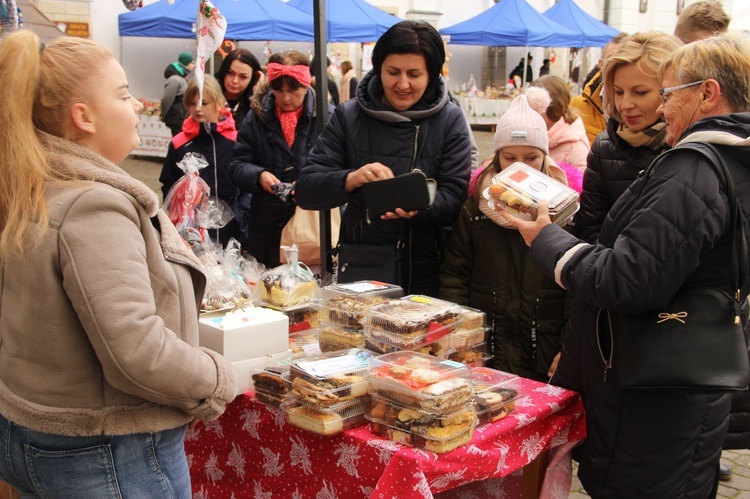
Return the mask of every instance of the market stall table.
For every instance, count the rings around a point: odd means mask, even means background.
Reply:
[[[488,99],[473,97],[457,97],[458,102],[466,115],[470,124],[485,125],[490,125],[494,126],[510,105],[511,98]]]
[[[138,133],[141,140],[140,145],[130,154],[141,156],[166,157],[169,144],[172,138],[170,129],[160,120],[158,115],[153,115],[141,114],[139,116]]]
[[[284,412],[257,402],[251,393],[240,396],[228,406],[226,413],[216,421],[197,425],[187,432],[185,444],[191,474],[194,497],[209,498],[247,497],[268,498],[432,498],[434,494],[459,487],[480,487],[487,484],[485,480],[513,475],[501,483],[508,497],[535,497],[541,484],[532,484],[530,493],[521,491],[529,487],[517,472],[550,449],[556,454],[544,484],[546,491],[557,493],[570,488],[570,451],[585,435],[584,408],[579,394],[561,388],[524,379],[523,386],[526,397],[518,401],[515,411],[497,422],[477,428],[470,443],[448,453],[440,454],[417,450],[373,435],[365,424],[328,438],[300,430],[286,422]]]

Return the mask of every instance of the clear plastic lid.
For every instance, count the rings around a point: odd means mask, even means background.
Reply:
[[[460,362],[472,368],[485,366],[488,361],[492,359],[492,355],[490,354],[486,343],[481,343],[464,349],[451,352],[448,356],[449,359],[458,362]]]
[[[293,397],[299,402],[314,407],[333,407],[343,402],[367,395],[369,391],[369,382],[366,376],[358,375],[334,375],[321,380],[311,380],[305,377],[299,376],[292,379],[288,376],[284,378],[288,394]]]
[[[293,353],[292,358],[298,358],[318,355],[322,352],[319,346],[319,328],[312,328],[289,334],[289,346]]]
[[[518,376],[501,371],[485,367],[471,368],[471,373],[475,388],[475,395],[472,400],[481,424],[496,421],[511,412],[515,405],[516,401],[525,396],[523,389],[522,379]]]
[[[368,369],[368,361],[372,355],[363,349],[353,349],[324,353],[299,359],[295,359],[290,362],[290,380],[300,376],[312,381],[325,381],[334,376],[354,375],[359,376],[366,376]]]
[[[282,395],[286,393],[286,387],[284,381],[284,377],[288,374],[289,368],[287,365],[277,363],[264,366],[256,366],[253,370],[251,377],[253,384],[255,390],[263,390],[267,392],[271,392]]]
[[[351,328],[335,324],[321,324],[319,338],[319,342],[320,350],[324,352],[332,352],[342,350],[347,350],[353,348],[360,348],[364,347],[365,341],[362,330],[357,328]]]
[[[481,193],[491,208],[503,208],[508,212],[524,220],[536,220],[539,201],[546,200],[549,204],[549,215],[552,222],[561,225],[567,224],[578,209],[578,193],[573,189],[535,169],[523,163],[516,162],[493,177],[491,185]]]
[[[400,351],[371,358],[369,362],[368,376],[372,392],[408,407],[416,407],[431,413],[445,413],[465,407],[470,401],[474,390],[469,369],[463,364],[448,360],[444,360],[412,351]]]
[[[302,403],[291,397],[285,398],[280,408],[286,413],[288,422],[297,427],[313,433],[326,436],[336,434],[342,431],[362,424],[366,422],[364,415],[370,404],[370,398],[366,396],[339,404],[335,407],[321,408],[312,407]]]
[[[436,341],[412,348],[405,348],[404,345],[416,343],[412,340],[407,340],[399,336],[394,338],[392,334],[374,329],[365,329],[364,334],[364,348],[378,355],[388,353],[409,350],[443,359],[448,358],[448,355],[454,351],[451,346],[451,342],[450,335],[443,336]]]
[[[320,289],[320,299],[323,304],[329,300],[341,297],[350,297],[365,298],[369,297],[392,298],[400,298],[403,294],[403,289],[399,286],[382,282],[369,280],[363,280],[347,283],[331,284]]]
[[[321,317],[323,321],[352,328],[362,328],[362,321],[370,308],[383,303],[392,298],[400,298],[403,294],[402,287],[377,281],[357,281],[355,282],[329,285],[321,289],[320,297],[321,309]]]
[[[461,306],[460,318],[461,320],[460,329],[470,329],[483,328],[487,326],[486,314],[481,310],[464,306]]]

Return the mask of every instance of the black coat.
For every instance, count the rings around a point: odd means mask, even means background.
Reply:
[[[185,174],[177,164],[189,153],[198,153],[206,159],[209,165],[199,171],[199,175],[209,186],[211,193],[227,203],[231,208],[235,218],[219,231],[218,240],[225,245],[231,237],[242,243],[247,235],[249,200],[247,196],[242,196],[239,190],[229,177],[228,169],[232,156],[235,143],[234,138],[236,131],[233,119],[227,110],[222,123],[198,124],[191,119],[185,121],[183,127],[188,130],[174,137],[170,143],[163,165],[159,180],[162,184],[162,193],[165,200],[171,188]],[[217,239],[215,231],[208,231],[213,238]]]
[[[596,242],[600,229],[609,210],[643,170],[667,147],[657,150],[646,147],[634,147],[618,136],[616,132],[619,125],[615,119],[610,119],[607,124],[607,129],[597,136],[589,153],[583,181],[583,190],[580,197],[580,209],[576,214],[571,225],[571,232],[579,238],[592,243]]]
[[[298,204],[305,209],[330,209],[346,204],[342,217],[340,240],[346,242],[395,245],[404,233],[408,258],[404,270],[403,288],[408,292],[437,296],[439,286],[437,277],[446,231],[454,222],[467,195],[471,156],[469,130],[463,111],[449,101],[446,87],[442,77],[432,92],[425,92],[425,98],[407,111],[395,112],[385,107],[380,98],[382,86],[371,71],[357,87],[357,98],[339,104],[311,153],[297,183],[296,196]],[[359,189],[347,194],[344,182],[348,174],[366,164],[377,161],[387,166],[398,176],[416,168],[437,181],[437,193],[432,207],[421,211],[409,221],[372,219],[368,223],[364,203]]]
[[[585,401],[588,436],[580,459],[579,478],[593,498],[707,498],[713,485],[728,422],[731,397],[723,394],[703,395],[631,391],[617,389],[619,370],[628,368],[619,364],[616,349],[607,375],[597,340],[608,353],[608,342],[627,332],[619,330],[616,313],[638,313],[663,307],[683,285],[719,288],[731,293],[729,259],[731,248],[727,202],[715,172],[699,152],[673,150],[660,157],[649,180],[638,179],[613,207],[602,226],[598,245],[586,244],[552,224],[543,229],[531,246],[533,259],[575,296],[559,366],[552,382],[581,392]],[[750,136],[750,112],[706,118],[689,127],[684,140],[697,131],[709,132],[701,138],[719,144]],[[750,216],[750,146],[718,146],[733,176],[745,217]],[[611,335],[607,321],[596,322],[600,308],[614,313]]]
[[[260,187],[259,179],[262,172],[267,171],[272,173],[282,182],[292,183],[296,181],[316,138],[315,93],[310,87],[303,103],[303,111],[297,124],[294,141],[291,147],[286,142],[278,119],[275,114],[275,99],[272,90],[252,98],[260,101],[261,106],[254,106],[240,127],[229,171],[230,178],[241,190],[252,194],[250,221],[250,232],[246,248],[258,261],[271,268],[280,265],[279,249],[282,229],[294,213],[295,206],[293,202],[284,202],[275,195],[267,192]],[[329,105],[329,113],[334,108]]]

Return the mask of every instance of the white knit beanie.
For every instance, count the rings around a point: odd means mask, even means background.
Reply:
[[[494,138],[494,151],[497,152],[505,147],[514,146],[531,146],[542,150],[545,154],[549,154],[548,132],[544,121],[540,114],[529,105],[526,95],[522,94],[514,98],[507,110],[498,121]]]

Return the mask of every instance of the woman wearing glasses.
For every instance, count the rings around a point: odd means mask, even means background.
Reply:
[[[573,221],[573,234],[589,242],[596,242],[601,227],[609,210],[642,171],[666,148],[664,123],[659,112],[661,102],[656,70],[681,44],[677,38],[668,34],[654,31],[633,34],[625,40],[617,51],[607,62],[604,69],[604,90],[606,110],[610,117],[606,129],[595,139],[588,157],[581,196],[581,206]]]
[[[588,439],[580,450],[579,478],[592,498],[714,498],[718,487],[717,472],[730,411],[729,394],[695,394],[672,391],[619,389],[619,379],[629,366],[619,362],[617,347],[610,356],[610,345],[616,345],[628,332],[620,327],[619,316],[662,309],[681,288],[700,287],[720,289],[730,294],[732,237],[726,188],[701,152],[677,147],[687,143],[706,150],[705,142],[712,143],[729,169],[745,219],[750,216],[750,95],[750,55],[739,41],[717,36],[683,46],[658,68],[667,144],[674,149],[656,159],[649,175],[639,177],[614,205],[601,228],[597,244],[587,244],[549,221],[546,207],[541,207],[536,222],[524,222],[509,215],[504,217],[520,231],[531,250],[532,259],[575,296],[561,358],[551,383],[580,391],[585,401]],[[748,295],[747,283],[740,296]]]

